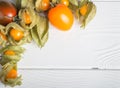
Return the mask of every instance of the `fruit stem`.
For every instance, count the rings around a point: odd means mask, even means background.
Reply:
[[[56,6],[51,2],[50,1],[50,5],[52,8]]]
[[[20,23],[18,22],[22,20],[19,18],[17,17],[19,16],[16,16],[13,18],[13,22]]]

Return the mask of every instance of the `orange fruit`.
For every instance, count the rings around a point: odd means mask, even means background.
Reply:
[[[14,69],[12,69],[7,73],[6,78],[7,79],[13,79],[17,77],[17,71]]]
[[[11,29],[10,31],[10,35],[13,39],[17,41],[21,40],[24,36],[24,32],[20,30],[15,29]]]
[[[68,6],[69,4],[69,0],[61,0],[60,3],[65,5]]]
[[[50,5],[50,0],[42,0],[41,5],[41,9],[44,11],[49,9]]]
[[[70,9],[66,6],[62,4],[58,4],[57,6],[50,9],[48,13],[48,18],[51,24],[60,30],[65,31],[69,30],[73,24],[74,18],[72,13]]]
[[[80,9],[80,14],[83,16],[85,16],[87,12],[88,6],[87,8],[87,4],[83,5]]]
[[[12,22],[14,18],[17,14],[17,10],[13,4],[11,4],[13,3],[8,0],[0,0],[0,24],[5,25],[9,24],[8,23]]]
[[[24,16],[24,20],[25,24],[29,25],[31,23],[31,19],[29,14],[26,12],[22,15]]]
[[[15,52],[11,50],[8,50],[3,53],[6,55],[15,55]]]
[[[45,11],[49,9],[50,5],[50,0],[38,0],[40,1],[36,2],[36,9],[39,11]]]

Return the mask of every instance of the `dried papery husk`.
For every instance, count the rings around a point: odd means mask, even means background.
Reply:
[[[2,79],[2,78],[5,79],[6,76],[9,71],[14,68],[16,68],[15,66],[17,65],[10,62],[10,63],[8,63],[2,66],[2,70],[0,71],[0,79]],[[2,81],[2,80],[1,81]]]
[[[37,19],[38,18],[36,21],[37,23],[33,28],[32,30],[31,28],[31,34],[33,39],[39,47],[43,47],[47,41],[48,39],[48,30],[49,24],[48,26],[48,21],[45,17],[37,15]]]
[[[18,14],[19,18],[21,19],[20,24],[25,30],[29,30],[33,28],[36,24],[36,18],[37,20],[36,15],[36,14],[34,10],[35,9],[29,8],[23,8],[25,9],[21,9]],[[29,15],[31,22],[30,24],[26,24],[24,18],[25,20],[24,15],[26,13]]]
[[[0,53],[2,53],[6,51],[7,50],[12,50],[19,54],[21,54],[26,50],[20,46],[9,45],[5,47],[0,49]]]
[[[0,26],[0,46],[5,47],[7,43],[7,37],[5,31],[5,26],[1,25]],[[3,38],[4,37],[6,38]]]
[[[42,11],[40,7],[42,6],[42,2],[41,4],[42,0],[35,0],[35,8],[37,12],[38,10],[38,12]]]
[[[32,38],[37,45],[40,46],[40,42],[39,37],[37,31],[37,25],[35,25],[30,31]]]
[[[30,31],[31,30],[27,31],[26,32],[26,37],[25,42],[30,43],[32,42],[32,37]]]
[[[88,8],[90,8],[88,11],[87,15],[86,15],[84,20],[81,26],[82,27],[84,28],[95,16],[96,14],[96,8],[95,3],[94,5],[91,1],[88,5]]]
[[[5,35],[5,26],[1,25],[0,26],[0,32],[4,33]]]
[[[25,43],[27,43],[27,37],[26,39],[27,33],[28,32],[21,27],[21,26],[14,22],[12,22],[7,25],[5,30],[6,30],[8,38],[9,43],[12,45],[21,45]],[[10,35],[9,33],[11,29],[15,29],[18,30],[23,31],[24,35],[22,39],[18,41],[14,40]]]
[[[81,25],[81,28],[85,28],[88,23],[93,19],[96,13],[96,7],[94,3],[89,1],[90,0],[81,0],[83,1],[79,2],[79,8],[77,9],[76,10],[76,16],[79,21]],[[82,6],[86,5],[87,5],[87,11],[85,15],[83,15],[80,13],[80,9]]]
[[[34,8],[34,4],[33,4],[35,0],[16,0],[16,7],[19,9],[23,8],[30,7]]]
[[[22,55],[11,55],[13,56],[7,55],[2,55],[0,62],[1,65],[5,65],[5,64],[10,62],[17,63],[19,60],[20,62],[21,56]]]
[[[51,0],[52,3],[55,4],[59,1],[57,0]]]
[[[29,7],[34,8],[34,4],[33,4],[35,0],[21,0],[21,7],[24,8]]]
[[[9,62],[17,63],[21,58],[21,54],[25,51],[25,49],[19,46],[15,46],[9,45],[5,47],[0,49],[0,52],[2,55],[0,62],[1,65],[3,65]],[[5,52],[9,50],[12,51],[16,54],[14,55],[6,55]]]
[[[37,30],[40,41],[41,44],[40,44],[42,48],[44,46],[48,39],[48,27],[49,29],[48,19],[46,19],[46,18],[41,16],[38,21],[37,28]]]
[[[35,0],[35,6],[34,4],[35,8],[35,9],[38,13],[39,12],[47,11],[50,7],[50,0],[47,1],[49,2],[45,2],[48,4],[44,4],[44,0]],[[52,5],[54,4],[52,3],[51,3]],[[60,0],[56,0],[58,1]]]
[[[21,76],[17,76],[17,77],[12,79],[8,78],[6,78],[7,73],[12,69],[13,69],[17,70],[16,67],[17,69],[17,65],[16,64],[9,62],[11,63],[8,63],[3,66],[2,65],[2,70],[0,72],[0,78],[1,82],[5,84],[6,86],[10,86],[13,87],[17,85],[21,85],[22,84],[21,79],[22,81]]]
[[[81,7],[86,4],[87,4],[91,1],[89,0],[80,0],[78,3],[79,7]]]
[[[73,6],[78,6],[78,0],[69,0],[70,4],[75,5]]]

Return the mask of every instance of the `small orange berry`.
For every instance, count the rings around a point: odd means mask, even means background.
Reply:
[[[68,6],[69,4],[69,0],[61,0],[60,3],[65,5]]]
[[[24,16],[24,20],[25,24],[29,25],[31,23],[31,19],[29,14],[26,12],[22,15]]]
[[[17,71],[14,69],[13,69],[9,71],[6,76],[6,79],[12,79],[17,77]]]
[[[87,12],[88,6],[87,8],[87,4],[83,5],[80,9],[80,14],[83,16],[85,16]]]
[[[15,52],[11,50],[8,50],[3,53],[6,55],[15,55]]]
[[[21,40],[24,36],[24,32],[20,30],[15,29],[11,29],[10,31],[10,35],[13,39],[17,41]]]

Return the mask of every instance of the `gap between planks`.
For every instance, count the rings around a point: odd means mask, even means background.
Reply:
[[[120,71],[120,69],[106,69],[94,68],[88,69],[90,68],[84,68],[86,69],[82,68],[84,69],[80,68],[18,68],[18,70],[67,70],[65,71],[70,70],[75,70],[88,71]]]

